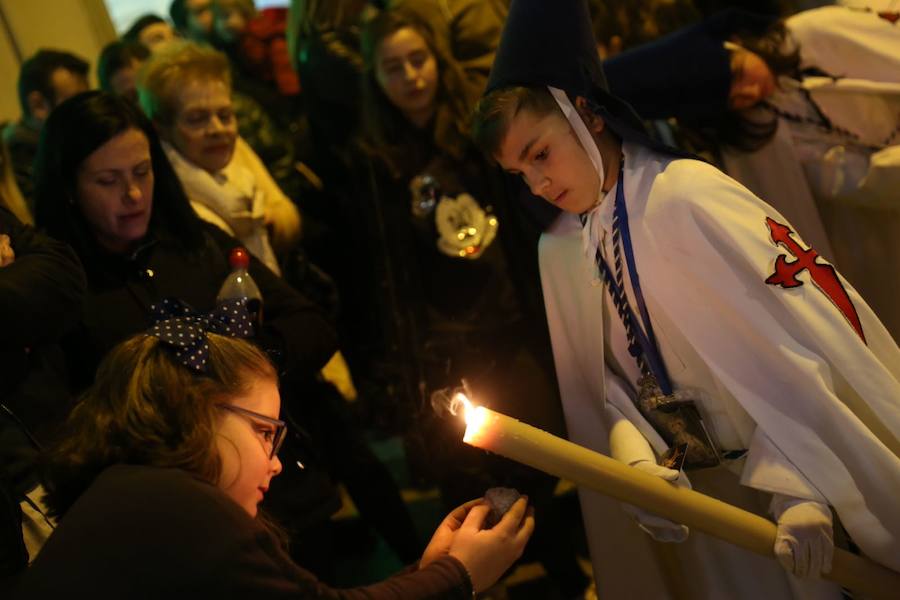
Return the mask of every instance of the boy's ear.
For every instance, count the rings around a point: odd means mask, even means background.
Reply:
[[[605,122],[602,117],[594,113],[590,108],[587,99],[581,96],[577,96],[575,100],[575,107],[584,122],[592,133],[599,134],[603,132],[605,126]]]

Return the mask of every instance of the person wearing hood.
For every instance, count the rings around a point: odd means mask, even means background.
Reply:
[[[486,92],[476,109],[473,126],[476,141],[509,173],[521,177],[520,201],[547,225],[540,243],[541,276],[555,362],[570,438],[637,468],[759,514],[770,513],[778,525],[773,551],[784,570],[777,563],[630,507],[629,511],[656,541],[687,542],[679,547],[640,547],[602,497],[583,490],[581,497],[600,597],[639,593],[644,597],[739,598],[840,597],[840,588],[817,578],[829,572],[834,545],[845,534],[863,555],[889,568],[900,571],[900,520],[893,501],[900,477],[900,349],[857,291],[810,247],[784,216],[714,167],[650,140],[632,109],[608,90],[582,0],[548,4],[533,0],[515,0],[512,6]],[[622,565],[621,560],[639,561],[642,577]]]
[[[702,22],[605,60],[603,67],[611,91],[631,104],[644,119],[677,119],[679,127],[695,141],[710,146],[723,170],[787,217],[822,256],[834,263],[862,294],[896,340],[900,338],[900,307],[895,300],[900,290],[893,266],[900,258],[900,245],[893,243],[900,231],[900,214],[895,207],[900,158],[900,33],[894,24],[897,13],[857,10],[842,6],[827,6],[800,12],[781,20],[736,9],[726,10]]]

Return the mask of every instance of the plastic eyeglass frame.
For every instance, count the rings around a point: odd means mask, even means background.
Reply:
[[[276,427],[271,450],[269,453],[269,460],[274,459],[283,444],[287,431],[286,423],[282,420],[274,419],[253,411],[229,404],[216,404],[216,407],[250,419],[255,419],[272,425]]]

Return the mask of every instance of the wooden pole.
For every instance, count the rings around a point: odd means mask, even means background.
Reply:
[[[467,427],[463,442],[494,452],[516,461],[641,508],[649,512],[713,536],[761,555],[774,558],[775,524],[762,517],[692,490],[681,488],[608,457],[486,408],[479,407],[466,411]],[[875,599],[896,598],[900,590],[900,574],[867,559],[836,548],[830,573],[822,576],[845,587]]]

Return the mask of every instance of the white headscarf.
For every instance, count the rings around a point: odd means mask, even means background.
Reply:
[[[565,116],[594,167],[599,179],[599,190],[597,198],[587,214],[587,219],[582,230],[582,242],[584,254],[588,260],[593,261],[602,238],[602,228],[598,217],[601,202],[605,195],[603,188],[605,180],[605,174],[602,157],[592,135],[577,110],[571,102],[565,91],[548,85],[549,91]]]

